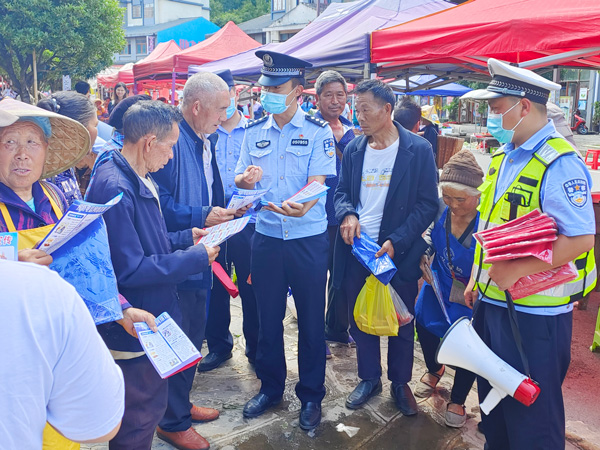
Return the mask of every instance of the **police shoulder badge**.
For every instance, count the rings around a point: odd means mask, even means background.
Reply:
[[[325,155],[329,157],[329,158],[333,158],[335,154],[335,146],[334,139],[332,138],[328,138],[323,141],[323,144]]]
[[[563,184],[563,189],[568,200],[572,205],[576,207],[581,208],[586,205],[588,198],[588,190],[587,181],[584,179],[573,179],[568,181]]]
[[[256,142],[256,147],[262,149],[270,145],[270,140],[264,140]]]

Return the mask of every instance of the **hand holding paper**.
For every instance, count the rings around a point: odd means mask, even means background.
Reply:
[[[326,195],[330,187],[320,183],[316,180],[313,180],[305,186],[299,191],[291,197],[282,203],[304,203],[309,202],[312,200],[318,199]],[[268,205],[270,203],[280,208],[283,206],[272,202],[260,201],[264,205]]]
[[[243,230],[250,220],[250,216],[245,216],[245,217],[220,224],[206,229],[208,233],[195,243],[200,243],[205,245],[205,247],[216,247],[233,235]]]

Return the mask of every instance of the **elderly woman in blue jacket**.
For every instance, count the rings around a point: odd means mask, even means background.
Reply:
[[[480,194],[477,188],[482,183],[484,174],[471,152],[467,150],[462,150],[453,156],[444,167],[440,179],[440,186],[443,202],[441,212],[430,231],[430,236],[435,254],[430,265],[430,258],[424,255],[421,265],[425,282],[420,291],[415,309],[417,331],[428,370],[421,378],[415,391],[415,396],[425,398],[430,396],[444,373],[445,367],[436,362],[435,356],[440,340],[453,322],[464,316],[471,317],[473,311],[464,304],[464,292],[470,276],[474,258],[475,242],[473,234],[477,229],[479,214],[477,210]],[[457,369],[450,399],[445,416],[446,425],[457,428],[463,426],[466,421],[464,403],[475,379],[475,374],[462,369]],[[437,283],[437,294],[433,288]]]

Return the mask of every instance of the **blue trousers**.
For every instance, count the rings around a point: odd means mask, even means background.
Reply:
[[[339,289],[333,288],[333,275],[334,247],[336,235],[338,231],[338,225],[328,226],[328,233],[330,242],[329,249],[328,263],[329,277],[327,287],[327,308],[325,322],[325,335],[327,339],[340,342],[348,342],[349,336],[348,300],[343,286]]]
[[[169,432],[184,431],[191,427],[191,413],[192,403],[188,400],[196,371],[196,366],[193,366],[168,378],[168,402],[166,411],[159,425],[164,430]],[[208,292],[205,288],[197,290],[178,290],[179,303],[183,318],[181,328],[190,339],[197,349],[201,349],[205,334],[206,320],[206,305]]]
[[[136,358],[125,360],[116,360],[117,365],[121,368],[125,383],[125,409],[119,433],[109,442],[109,450],[150,450],[155,430],[164,413],[167,406],[168,382],[160,377],[145,354]]]
[[[252,284],[256,294],[260,327],[256,363],[256,373],[261,382],[260,392],[271,397],[281,397],[284,391],[287,372],[284,350],[283,331],[283,320],[285,316],[288,287],[291,287],[298,315],[298,351],[299,381],[296,385],[296,394],[302,402],[321,402],[325,394],[325,344],[324,327],[325,293],[327,266],[328,236],[326,232],[319,235],[286,241],[265,236],[257,232],[254,236],[252,248]]]
[[[348,311],[350,322],[350,333],[356,342],[357,348],[358,375],[361,380],[374,380],[380,378],[382,374],[380,344],[380,337],[362,332],[356,325],[353,312],[357,297],[370,273],[352,255],[347,261],[343,283],[348,297]],[[412,374],[414,347],[414,320],[399,328],[398,336],[388,336],[388,353],[387,357],[388,369],[388,379],[394,383],[405,384],[411,380]],[[410,312],[414,315],[415,300],[418,290],[417,281],[405,284],[397,284],[392,282],[394,288],[403,300]]]
[[[507,395],[487,416],[482,414],[483,429],[486,439],[485,450],[556,450],[565,448],[565,414],[561,387],[570,363],[570,351],[572,331],[572,312],[555,316],[542,316],[517,312],[519,326],[522,337],[524,351],[528,358],[532,379],[538,383],[541,390],[539,398],[528,408]],[[518,371],[525,372],[511,331],[507,309],[502,307],[483,302],[479,305],[478,320],[483,320],[481,337],[494,353]],[[478,377],[478,389],[480,402],[484,400],[491,388],[489,382],[482,377]]]
[[[250,271],[251,241],[254,231],[254,224],[248,224],[245,229],[230,238],[227,243],[226,265],[225,269],[230,275],[233,262],[236,271],[243,312],[243,331],[246,342],[246,356],[251,360],[255,360],[258,337],[258,316],[255,295],[251,285],[247,281]],[[233,348],[233,338],[229,330],[231,320],[230,305],[230,295],[215,276],[211,293],[206,330],[206,338],[209,351],[220,354],[229,354]]]

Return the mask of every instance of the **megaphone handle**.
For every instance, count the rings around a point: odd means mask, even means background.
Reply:
[[[493,410],[504,397],[506,397],[507,393],[496,388],[492,386],[492,388],[486,397],[483,402],[480,403],[480,408],[483,413],[487,415]]]
[[[523,364],[524,372],[530,379],[531,377],[530,370],[527,356],[523,349],[522,339],[518,323],[517,315],[513,300],[511,295],[509,291],[505,290],[504,292],[506,299],[507,304],[509,321],[511,326],[512,333]]]

